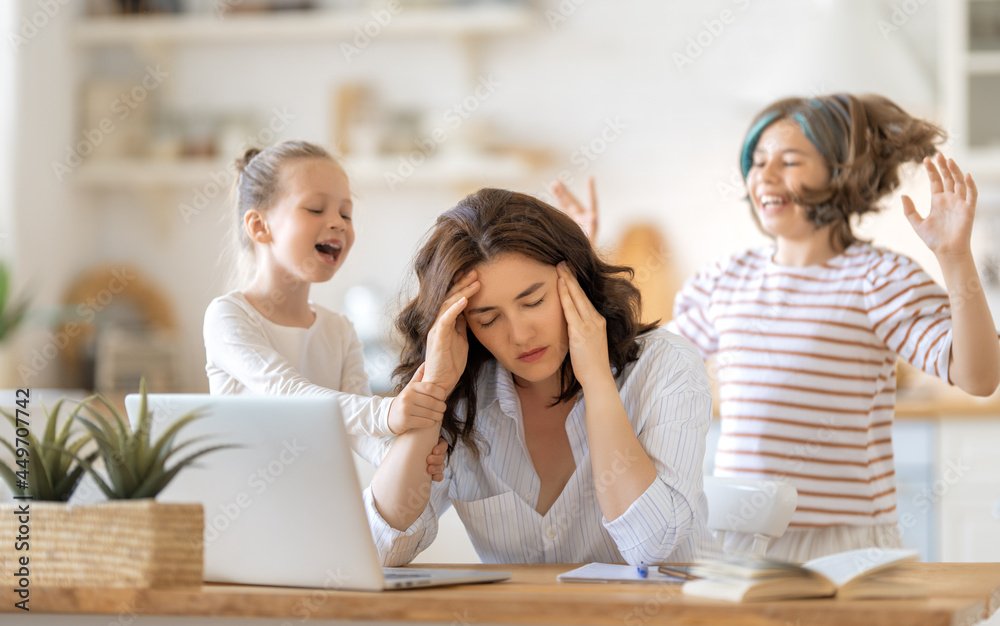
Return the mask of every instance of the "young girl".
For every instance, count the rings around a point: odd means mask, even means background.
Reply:
[[[784,536],[770,544],[767,555],[796,562],[855,547],[902,545],[897,520],[891,429],[895,402],[897,357],[974,395],[991,395],[1000,381],[1000,346],[969,246],[977,195],[973,179],[940,154],[931,160],[944,133],[934,125],[914,118],[884,97],[840,94],[809,99],[789,98],[770,105],[755,118],[744,142],[740,160],[754,219],[775,244],[728,257],[698,272],[678,294],[671,329],[688,338],[705,357],[716,357],[721,399],[722,430],[715,461],[715,475],[785,479],[798,489],[798,507]],[[903,196],[903,213],[941,265],[947,292],[940,287],[911,259],[856,239],[851,228],[852,217],[879,210],[879,203],[898,187],[900,165],[923,160],[932,192],[930,214],[921,219],[910,197]],[[746,551],[738,536],[727,540],[726,551]]]
[[[263,150],[249,149],[236,163],[237,238],[254,273],[249,285],[212,300],[205,314],[204,333],[211,394],[322,395],[338,396],[354,449],[369,462],[378,462],[391,440],[375,439],[405,432],[408,428],[433,426],[442,420],[445,396],[438,387],[421,381],[419,370],[397,398],[372,397],[364,367],[362,344],[347,318],[309,301],[310,284],[329,281],[342,265],[354,242],[353,205],[348,179],[340,166],[324,149],[304,141],[286,141]],[[428,473],[442,472],[444,445],[428,458]]]
[[[690,562],[714,545],[705,525],[707,508],[702,488],[702,467],[711,403],[707,374],[698,354],[680,337],[639,323],[639,293],[627,279],[629,270],[601,262],[578,225],[559,211],[527,195],[484,188],[441,216],[414,261],[420,290],[396,321],[406,341],[398,375],[408,379],[426,358],[425,378],[450,391],[443,427],[454,448],[443,483],[434,485],[419,470],[437,437],[437,429],[414,429],[398,437],[365,494],[366,506],[381,559],[392,566],[409,562],[435,538],[438,516],[451,504],[456,508],[482,561],[495,563]]]

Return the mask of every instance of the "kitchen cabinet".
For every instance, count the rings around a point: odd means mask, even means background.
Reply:
[[[1000,414],[991,419],[972,418],[961,416],[940,419],[938,443],[938,470],[928,498],[935,503],[940,525],[940,560],[947,562],[965,562],[1000,561],[1000,455],[997,450],[1000,443]]]
[[[941,47],[939,71],[945,128],[953,140],[952,148],[956,158],[967,171],[974,172],[980,180],[1000,185],[1000,116],[996,115],[1000,107],[1000,0],[950,0],[937,4],[942,12]]]

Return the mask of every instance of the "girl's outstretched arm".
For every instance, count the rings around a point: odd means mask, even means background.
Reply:
[[[963,173],[955,161],[938,154],[936,160],[925,159],[924,164],[929,177],[932,195],[930,212],[923,218],[919,215],[911,198],[903,196],[904,213],[918,235],[934,253],[942,269],[951,307],[952,325],[952,345],[949,366],[949,381],[973,395],[990,396],[1000,383],[1000,347],[994,322],[985,297],[971,250],[971,236],[977,199],[977,188],[971,176]]]

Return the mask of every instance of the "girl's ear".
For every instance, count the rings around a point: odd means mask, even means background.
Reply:
[[[253,242],[265,244],[271,242],[271,236],[267,222],[262,213],[256,209],[250,209],[244,215],[244,223],[247,235]]]

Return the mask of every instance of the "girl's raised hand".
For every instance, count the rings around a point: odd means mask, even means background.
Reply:
[[[595,308],[564,261],[557,265],[559,297],[568,327],[569,349],[574,375],[586,392],[589,385],[604,379],[613,381],[610,365],[607,341],[606,320]]]
[[[920,238],[939,257],[971,254],[971,235],[977,199],[977,189],[971,175],[963,173],[953,159],[946,159],[940,152],[935,159],[925,158],[924,165],[930,180],[931,194],[931,207],[927,216],[923,218],[919,215],[911,198],[907,196],[902,197],[905,215]]]
[[[465,369],[468,355],[467,323],[463,313],[469,298],[481,288],[474,269],[464,276],[450,289],[427,338],[426,368],[424,374],[424,380],[440,386],[449,396]]]
[[[558,208],[578,223],[592,244],[596,242],[598,223],[598,212],[594,178],[592,176],[587,178],[588,192],[588,201],[586,205],[580,202],[566,187],[561,181],[556,181],[549,187],[556,199]]]

